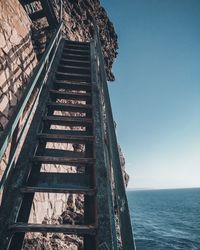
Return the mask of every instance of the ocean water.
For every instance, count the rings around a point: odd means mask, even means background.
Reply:
[[[185,189],[163,190],[133,191],[127,191],[130,213],[137,250],[200,250],[200,187],[195,189]]]

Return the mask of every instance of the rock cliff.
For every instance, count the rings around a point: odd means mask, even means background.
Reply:
[[[37,63],[36,55],[33,48],[30,32],[31,22],[23,8],[17,0],[11,0],[5,1],[1,0],[0,3],[0,131],[4,129],[6,125],[14,107],[19,99],[24,89],[33,69]]]

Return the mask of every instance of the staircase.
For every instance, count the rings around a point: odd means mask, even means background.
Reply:
[[[82,237],[84,250],[115,250],[119,249],[128,250],[135,250],[123,177],[121,169],[112,113],[107,86],[103,59],[97,27],[95,39],[90,42],[83,42],[69,41],[62,38],[62,23],[59,24],[31,80],[6,129],[0,139],[0,160],[4,153],[9,141],[13,143],[12,150],[8,165],[0,184],[3,195],[0,210],[0,234],[1,250],[18,250],[22,249],[25,234],[29,232],[48,233],[60,233]],[[84,203],[84,222],[77,224],[29,224],[29,218],[35,193],[53,193],[82,195]],[[77,171],[72,173],[66,173],[44,172],[45,164],[53,165],[57,164],[66,167],[73,167]],[[23,115],[32,96],[33,104],[25,124],[18,136],[18,130],[19,120]],[[17,153],[17,149],[27,127],[28,132],[19,155]],[[63,149],[62,144],[72,145],[72,150]],[[116,214],[120,224],[116,226]],[[117,238],[117,234],[121,242],[121,248]]]
[[[49,29],[56,28],[57,24],[58,26],[59,21],[56,16],[53,8],[52,1],[48,0],[20,0],[20,2],[29,16],[32,21],[37,21],[45,17],[48,23],[48,27]]]

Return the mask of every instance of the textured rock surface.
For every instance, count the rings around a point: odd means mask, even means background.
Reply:
[[[3,131],[12,113],[15,106],[20,99],[21,95],[32,72],[37,63],[36,55],[33,49],[30,33],[31,22],[28,17],[26,13],[22,7],[17,0],[8,0],[6,1],[0,0],[0,134],[2,130]],[[4,157],[0,162],[0,177],[1,177],[5,169],[9,155],[10,146],[9,146]]]
[[[119,144],[118,147],[118,149],[119,153],[121,166],[124,178],[124,182],[127,187],[129,180],[129,176],[126,171],[125,166],[126,165],[125,162],[125,157],[124,156],[121,148]]]
[[[79,250],[83,249],[82,245],[82,241],[81,239],[76,237],[77,236],[72,236],[61,234],[43,234],[31,233],[29,234],[28,234],[24,242],[24,246],[23,249],[26,250],[43,250],[41,249],[48,250]]]
[[[20,98],[22,92],[31,73],[37,62],[36,56],[33,49],[32,42],[30,36],[30,29],[31,23],[24,10],[17,0],[1,1],[0,2],[0,130],[4,129],[12,112],[13,108],[16,104]]]

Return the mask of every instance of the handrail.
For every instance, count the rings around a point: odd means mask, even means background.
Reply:
[[[60,22],[62,22],[63,16],[63,0],[60,0],[60,13],[59,18],[60,16]]]
[[[35,89],[36,85],[38,89],[37,96],[30,113],[27,118],[22,128],[18,141],[11,159],[9,165],[4,172],[4,173],[0,182],[0,191],[1,191],[5,183],[16,155],[16,150],[22,137],[31,115],[33,114],[34,108],[37,103],[37,99],[39,98],[39,94],[45,82],[45,77],[48,72],[53,60],[59,44],[61,37],[61,33],[63,24],[62,21],[59,25],[48,46],[39,63],[35,68],[34,73],[30,80],[28,85],[25,90],[10,119],[5,129],[0,137],[0,161],[3,156],[13,135],[17,128],[19,122]],[[43,70],[45,70],[45,74],[43,76]],[[44,79],[40,79],[41,76]],[[38,79],[40,81],[38,84]]]
[[[111,105],[108,88],[107,84],[107,80],[105,68],[105,64],[103,55],[101,45],[98,28],[97,24],[95,19],[93,20],[95,35],[95,39],[94,39],[96,46],[97,57],[96,59],[99,66],[99,80],[98,84],[103,96],[106,116],[106,132],[108,143],[108,150],[113,172],[115,187],[116,200],[118,209],[118,213],[120,226],[120,230],[122,245],[122,250],[136,250],[135,244],[133,236],[131,223],[127,199],[122,170],[121,167],[119,154],[117,140],[115,130],[114,122]]]

